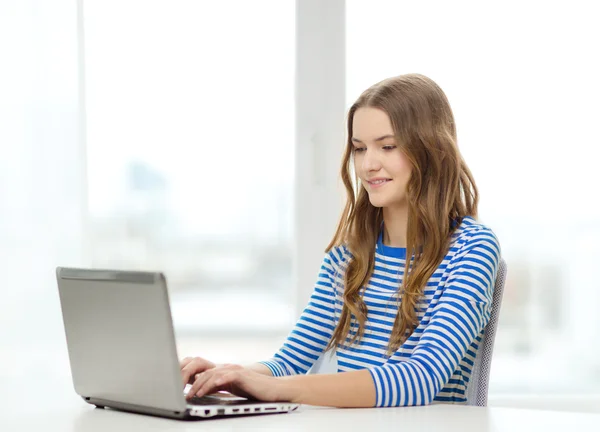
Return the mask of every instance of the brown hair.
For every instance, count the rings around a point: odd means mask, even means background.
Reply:
[[[466,216],[477,216],[478,193],[474,180],[458,149],[454,117],[446,95],[434,81],[420,74],[407,74],[387,79],[372,86],[362,93],[349,110],[347,121],[347,142],[341,170],[341,177],[347,192],[347,201],[335,234],[326,251],[344,244],[352,255],[345,272],[344,302],[339,322],[328,345],[327,351],[338,345],[345,345],[351,335],[350,345],[363,338],[367,309],[362,297],[361,289],[373,274],[376,242],[383,219],[382,209],[373,206],[364,187],[359,185],[356,196],[354,186],[358,184],[358,178],[351,179],[352,159],[353,116],[358,108],[369,107],[381,109],[389,116],[399,148],[403,151],[413,168],[406,192],[408,207],[407,240],[407,257],[402,286],[398,287],[402,302],[395,320],[388,348],[388,356],[402,345],[418,325],[416,308],[427,282],[448,251],[451,234]],[[358,330],[350,332],[352,322],[358,322]]]

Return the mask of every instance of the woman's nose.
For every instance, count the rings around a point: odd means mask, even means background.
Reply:
[[[363,169],[365,172],[378,170],[381,166],[381,164],[378,156],[374,150],[366,150],[364,155],[363,162]]]

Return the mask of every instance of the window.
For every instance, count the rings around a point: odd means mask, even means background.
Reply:
[[[88,173],[92,266],[165,271],[169,285],[175,325],[179,333],[209,330],[288,331],[293,321],[292,286],[292,208],[294,165],[294,1],[223,2],[114,0],[86,0],[84,6]]]

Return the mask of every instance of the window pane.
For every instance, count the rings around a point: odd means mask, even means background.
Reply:
[[[595,309],[600,300],[600,294],[593,274],[594,264],[600,260],[600,205],[593,185],[597,184],[596,120],[600,114],[596,101],[600,96],[600,67],[593,56],[600,33],[591,4],[583,2],[454,2],[360,1],[350,0],[347,4],[347,100],[349,105],[370,85],[386,77],[413,72],[423,73],[436,81],[448,95],[457,121],[459,146],[474,175],[481,194],[480,219],[498,234],[508,266],[508,274],[494,356],[491,380],[491,392],[533,391],[595,391],[600,383],[599,319]]]
[[[93,265],[98,267],[157,270],[166,271],[177,330],[286,330],[291,323],[291,256],[294,129],[294,1],[193,1],[87,0],[84,7],[88,163]]]

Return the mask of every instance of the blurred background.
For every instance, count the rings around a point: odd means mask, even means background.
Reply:
[[[307,301],[344,200],[337,173],[344,143],[345,111],[366,87],[389,76],[417,72],[434,79],[448,95],[458,124],[458,144],[474,175],[481,194],[480,219],[498,234],[508,272],[490,384],[490,403],[519,405],[526,397],[543,394],[560,396],[600,394],[600,285],[593,275],[600,256],[600,211],[597,168],[600,68],[595,55],[600,34],[592,1],[419,2],[371,0],[299,1],[90,0],[24,1],[0,1],[0,264],[3,276],[0,288],[0,377],[3,382],[25,382],[44,357],[43,381],[70,388],[70,375],[54,272],[56,265],[165,271],[167,275],[180,356],[199,355],[218,361],[247,363],[268,358],[277,350]]]

